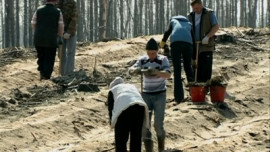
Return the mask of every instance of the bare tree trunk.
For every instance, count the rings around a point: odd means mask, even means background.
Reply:
[[[160,20],[160,26],[159,30],[157,34],[159,34],[163,33],[163,32],[165,28],[164,29],[165,25],[165,14],[166,16],[164,9],[165,3],[164,5],[164,0],[160,0],[160,2],[159,7],[160,5],[159,9],[160,7],[159,13],[160,11],[160,16],[156,19],[159,20]]]
[[[170,1],[172,0],[167,0],[166,4],[167,2],[167,8],[164,7],[165,10],[166,8],[166,24],[168,22],[171,16],[170,11]]]
[[[81,23],[83,28],[82,29],[83,32],[82,37],[83,40],[81,41],[85,41],[86,39],[86,32],[88,29],[86,27],[86,8],[85,7],[86,1],[82,1],[81,3],[82,17],[82,23]]]
[[[257,12],[257,1],[254,2],[253,0],[249,0],[248,3],[249,9],[248,15],[249,14],[248,24],[249,22],[248,26],[253,27],[251,28],[255,28],[256,26]]]
[[[145,21],[144,19],[145,23],[144,30],[145,35],[148,35],[149,33],[149,9],[150,11],[149,5],[150,1],[145,1]]]
[[[234,9],[234,21],[235,19],[234,26],[236,26],[237,28],[238,24],[238,0],[235,0],[234,6],[235,4]]]
[[[79,41],[83,41],[83,22],[82,7],[82,1],[80,0],[77,1],[77,6],[78,14],[81,14],[79,15],[78,16],[78,29],[79,29],[77,33],[78,42]]]
[[[108,4],[108,0],[103,0],[100,8],[100,17],[101,15],[100,20],[100,26],[101,24],[100,31],[100,38],[102,39],[106,39],[107,35],[106,37],[106,30],[107,20]]]
[[[225,13],[225,9],[224,0],[221,0],[221,22],[222,20],[221,25],[223,27],[225,27],[224,23]]]
[[[245,16],[244,20],[245,22],[245,26],[248,26],[248,10],[249,12],[250,8],[248,8],[248,1],[246,0],[245,1],[244,5],[245,3]]]
[[[270,26],[270,14],[269,16],[270,12],[270,1],[268,0],[267,7],[266,11],[267,10],[269,10],[265,13],[267,13],[266,16],[268,19],[267,23],[269,23],[265,26]]]
[[[108,5],[107,12],[106,16],[107,15],[106,30],[106,36],[110,38],[114,37],[112,36],[113,32],[113,23],[112,25],[113,19],[112,20],[113,14],[113,7],[112,3],[113,5],[113,0],[109,0]]]
[[[261,6],[260,10],[261,14],[261,27],[264,27],[264,3],[263,5],[264,1],[264,0],[259,1],[261,2]]]
[[[206,0],[203,0],[203,5],[206,6]]]
[[[225,0],[224,4],[225,6],[225,13],[223,13],[227,16],[223,18],[227,18],[225,19],[228,21],[224,22],[225,23],[225,27],[229,27],[231,21],[230,18],[230,8],[227,0]]]
[[[139,7],[138,5],[139,9],[139,27],[138,31],[139,35],[143,35],[143,17],[144,11],[143,13],[144,4],[142,0],[139,0]]]
[[[149,31],[150,33],[148,34],[153,34],[154,33],[154,29],[153,22],[154,24],[153,15],[154,17],[153,8],[153,0],[149,0],[150,5],[150,9],[148,10],[150,10],[149,19]]]
[[[95,22],[94,26],[95,27],[94,30],[94,41],[97,41],[98,39],[98,31],[97,33],[99,26],[98,22],[99,24],[98,20],[99,21],[98,19],[99,17],[98,13],[99,15],[98,10],[98,6],[99,8],[98,1],[99,0],[95,0],[94,2],[95,3],[94,6],[94,8],[95,19],[94,24]]]
[[[117,5],[115,1],[114,3],[114,17],[113,21],[115,21],[113,23],[114,27],[114,31],[118,31],[118,24],[117,21],[118,21],[117,14]],[[114,36],[115,37],[119,37],[119,35],[120,37],[119,32],[117,33],[113,32],[115,33]]]
[[[124,4],[123,0],[120,0],[120,5],[119,9],[120,15],[120,36],[122,40],[124,37],[124,32],[123,34],[124,28]]]
[[[248,14],[249,18],[248,19],[248,26],[251,27],[253,26],[252,22],[253,18],[253,13],[254,13],[256,12],[253,12],[252,7],[252,0],[248,0],[248,9],[249,7]]]
[[[5,33],[5,47],[10,47],[14,44],[12,39],[13,37],[14,27],[13,25],[15,24],[11,24],[14,22],[13,16],[14,18],[14,13],[11,13],[15,10],[14,9],[13,1],[7,0],[5,0],[5,12],[6,10],[5,19],[5,30],[6,28]]]
[[[212,0],[209,0],[208,5],[209,8],[213,9],[213,4]]]
[[[1,32],[2,30],[1,37],[1,47],[4,48],[5,44],[5,28],[4,23],[5,25],[4,20],[4,13],[1,13]],[[4,8],[2,6],[3,2],[4,4],[3,0],[1,0],[0,6],[0,10],[4,10]]]
[[[33,5],[32,0],[29,0],[28,3],[29,8],[27,8],[29,12],[27,13],[29,14],[28,19],[28,23],[31,23],[31,21],[33,14]],[[32,27],[30,26],[28,26],[29,32],[29,46],[33,46],[33,34]]]
[[[16,46],[19,47],[20,45],[20,17],[19,19],[20,15],[19,17],[20,13],[19,0],[16,0]]]
[[[133,32],[133,36],[136,36],[134,37],[138,36],[138,23],[139,21],[138,16],[140,16],[136,13],[138,13],[137,0],[134,0],[134,17]]]
[[[188,11],[188,13],[191,12],[190,5],[191,5],[189,0],[187,3]]]
[[[240,26],[245,26],[245,8],[246,10],[245,4],[245,0],[241,0],[240,5],[240,11],[241,9],[240,14]]]
[[[221,21],[222,23],[220,15],[220,0],[219,0],[215,3],[217,3],[216,7],[217,5],[216,11],[217,9],[216,14],[217,18],[219,18],[219,23],[221,27]]]
[[[28,4],[27,0],[24,0],[24,34],[23,39],[24,47],[28,47],[29,45],[29,41],[28,37],[29,39],[28,34],[29,32],[28,31],[29,27],[28,29],[28,14],[29,16],[27,9],[28,11]]]
[[[88,11],[89,21],[88,28],[89,32],[88,39],[89,41],[93,42],[93,27],[94,29],[93,24],[93,15],[94,17],[93,12],[93,2],[88,2]]]
[[[156,23],[155,29],[155,33],[159,33],[161,26],[161,20],[158,18],[162,17],[160,15],[160,10],[161,12],[160,7],[160,0],[155,0],[156,4],[155,2],[155,9],[156,7],[155,12],[155,25]]]

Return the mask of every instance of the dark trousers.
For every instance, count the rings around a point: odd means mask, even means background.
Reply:
[[[130,152],[141,152],[142,136],[142,129],[144,117],[145,110],[143,106],[135,105],[130,107],[121,113],[121,114],[118,118],[115,128],[115,140],[116,152],[127,152],[127,142],[130,134]]]
[[[198,61],[198,70],[197,81],[200,82],[205,82],[211,79],[212,73],[213,56],[213,52],[202,52],[199,54]]]
[[[55,60],[56,52],[56,48],[42,47],[36,47],[38,60],[37,61],[38,67],[38,71],[40,71],[40,75],[46,79],[50,79],[51,75],[52,74]]]
[[[188,82],[193,82],[194,80],[194,74],[193,70],[191,66],[192,54],[193,47],[191,44],[183,42],[173,42],[171,46],[171,53],[174,71],[174,95],[176,102],[181,102],[184,98],[184,92],[181,77],[181,58],[183,58],[184,71],[185,71]]]

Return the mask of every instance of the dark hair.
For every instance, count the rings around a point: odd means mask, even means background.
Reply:
[[[191,6],[195,5],[196,4],[201,4],[202,2],[202,0],[191,0]]]
[[[146,50],[156,50],[157,52],[158,48],[158,45],[155,39],[153,38],[152,38],[147,42],[146,46]]]

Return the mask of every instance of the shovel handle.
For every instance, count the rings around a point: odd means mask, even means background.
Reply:
[[[62,69],[62,65],[63,67],[62,62],[62,57],[63,49],[63,45],[61,45],[63,44],[59,45],[59,52],[58,50],[59,56],[59,74],[61,77]]]
[[[198,66],[198,62],[199,48],[199,43],[200,45],[201,41],[196,41],[196,67],[197,65],[195,72],[195,82],[197,82]]]

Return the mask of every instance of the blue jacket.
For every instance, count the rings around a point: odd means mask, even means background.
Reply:
[[[193,44],[192,26],[192,25],[186,17],[179,15],[180,16],[175,16],[171,18],[169,28],[164,34],[162,41],[166,42],[169,36],[171,35],[170,40],[171,44],[178,41],[182,42],[186,42],[192,44]]]

